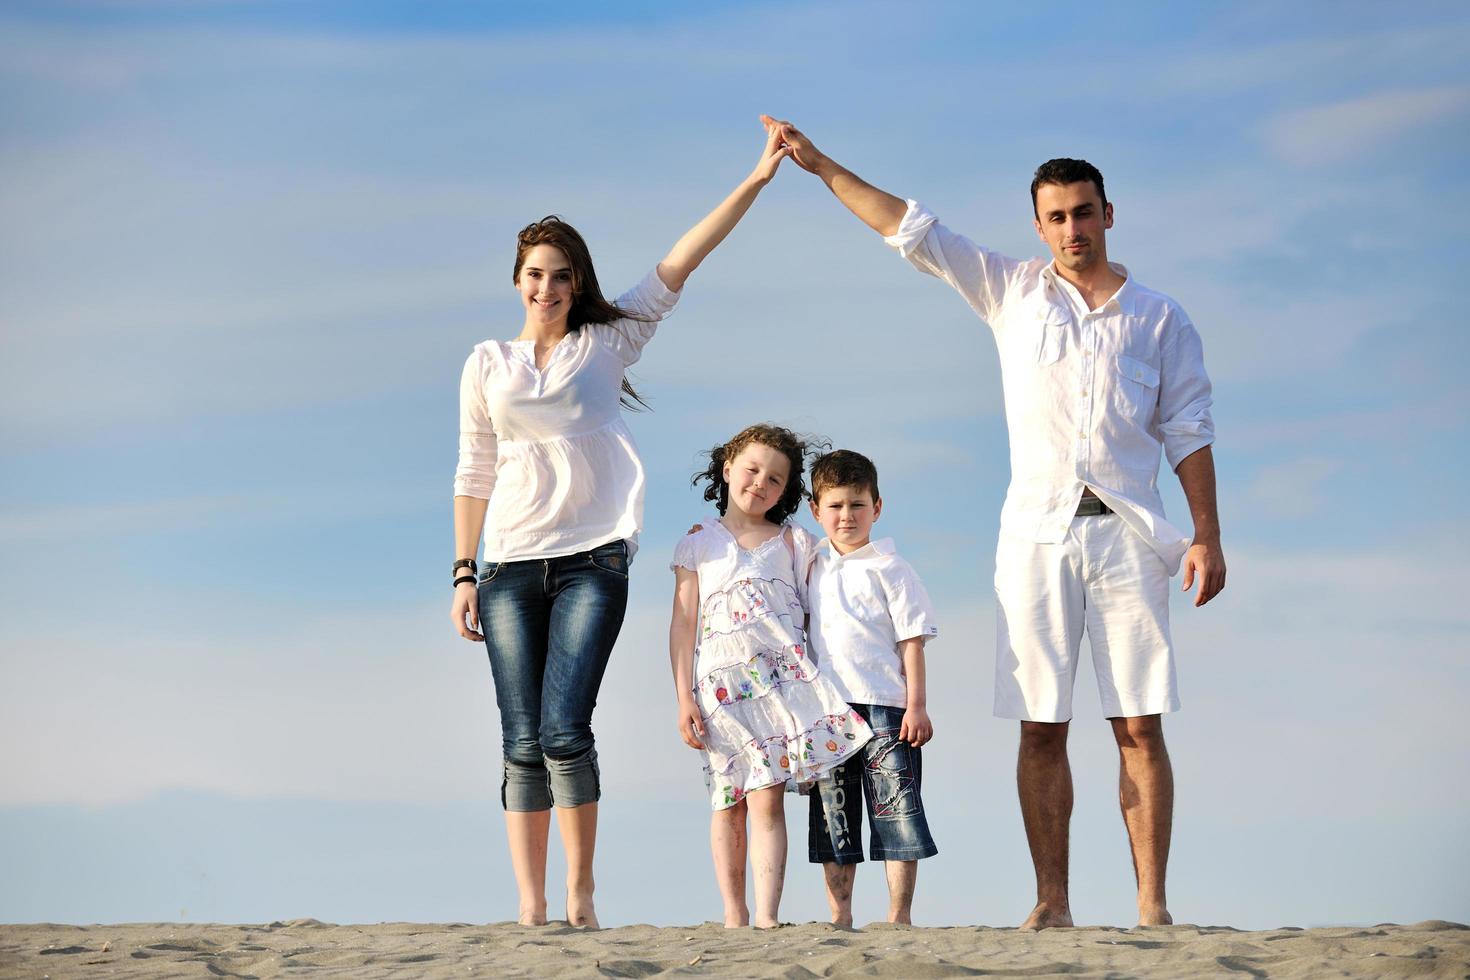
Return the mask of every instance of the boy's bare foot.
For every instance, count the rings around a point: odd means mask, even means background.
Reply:
[[[596,914],[592,893],[580,894],[569,891],[567,898],[567,921],[571,926],[595,929],[600,928]]]
[[[1073,926],[1073,921],[1068,906],[1054,907],[1044,902],[1038,902],[1026,920],[1018,928],[1022,930],[1037,931],[1048,928],[1064,928]]]
[[[1166,907],[1162,905],[1140,908],[1138,926],[1146,926],[1173,925],[1173,920]]]

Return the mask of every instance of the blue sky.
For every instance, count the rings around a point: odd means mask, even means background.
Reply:
[[[111,0],[0,5],[0,743],[0,920],[508,919],[515,909],[498,804],[498,730],[485,655],[450,632],[445,581],[459,368],[473,343],[520,328],[509,275],[514,231],[550,211],[583,229],[608,289],[632,283],[754,164],[763,110],[794,119],[829,153],[888,191],[925,200],[949,225],[1010,254],[1036,254],[1025,185],[1041,159],[1082,155],[1102,167],[1117,212],[1109,250],[1143,282],[1177,297],[1199,325],[1216,388],[1217,458],[1230,589],[1208,609],[1174,608],[1185,710],[1167,723],[1180,789],[1170,893],[1177,918],[1245,927],[1470,917],[1470,802],[1464,541],[1466,337],[1454,289],[1470,256],[1459,177],[1470,141],[1470,16],[1461,4],[1057,4],[1004,11],[968,4],[622,4],[502,5]],[[994,534],[1007,478],[998,373],[990,334],[953,293],[899,261],[806,174],[786,168],[691,285],[634,375],[656,410],[631,420],[650,475],[646,528],[627,621],[597,713],[607,790],[600,870],[603,922],[691,922],[716,915],[698,763],[674,736],[666,657],[667,553],[703,507],[687,483],[699,450],[762,418],[817,432],[877,459],[887,500],[882,526],[927,578],[943,623],[929,657],[936,729],[924,787],[943,856],[925,866],[916,917],[926,924],[1014,924],[1029,908],[1029,868],[1012,786],[1014,726],[989,718]],[[1114,800],[1114,758],[1084,671],[1075,734],[1074,908],[1082,922],[1131,922],[1130,867]],[[783,916],[821,917],[819,876],[793,860]],[[860,879],[858,919],[881,917],[881,875]],[[1166,504],[1183,519],[1182,496],[1165,473]]]

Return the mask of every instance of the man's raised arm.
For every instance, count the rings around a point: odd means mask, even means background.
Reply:
[[[765,125],[779,127],[783,144],[790,147],[792,160],[800,167],[819,176],[839,200],[864,223],[885,237],[895,234],[907,209],[906,202],[869,184],[819,151],[804,134],[789,122],[762,115],[761,120]]]

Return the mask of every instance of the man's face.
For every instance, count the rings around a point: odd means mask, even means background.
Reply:
[[[1064,184],[1043,184],[1037,188],[1035,226],[1039,235],[1048,246],[1057,264],[1070,271],[1081,273],[1091,269],[1099,262],[1106,262],[1105,230],[1113,226],[1112,204],[1104,205],[1095,184],[1091,180]]]

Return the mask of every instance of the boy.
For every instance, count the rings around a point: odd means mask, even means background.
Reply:
[[[883,509],[875,467],[864,455],[839,449],[818,458],[811,468],[813,513],[828,536],[818,547],[810,575],[810,641],[821,671],[834,681],[844,698],[870,723],[875,737],[810,797],[809,859],[823,867],[833,924],[852,926],[852,889],[857,863],[862,862],[861,829],[864,796],[870,823],[870,858],[885,861],[890,900],[889,921],[909,925],[918,859],[936,854],[920,797],[921,759],[919,748],[933,736],[926,706],[924,643],[938,633],[930,600],[918,575],[894,550],[892,539],[870,540],[871,529]]]

